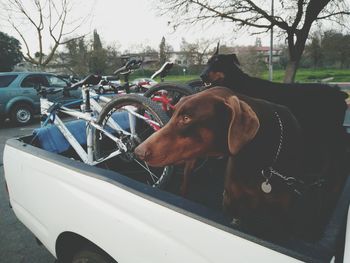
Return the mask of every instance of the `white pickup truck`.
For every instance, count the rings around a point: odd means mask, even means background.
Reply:
[[[4,152],[4,169],[11,205],[17,217],[60,262],[119,262],[144,263],[187,262],[191,263],[218,262],[224,263],[239,262],[350,262],[350,229],[345,227],[350,224],[348,213],[350,195],[350,177],[346,182],[336,205],[320,238],[312,242],[293,238],[273,241],[260,238],[234,228],[220,212],[164,190],[157,189],[129,178],[117,172],[87,165],[68,157],[46,151],[31,144],[33,135],[7,140]]]

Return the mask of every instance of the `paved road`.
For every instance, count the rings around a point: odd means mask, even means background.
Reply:
[[[0,126],[0,263],[53,263],[55,259],[44,247],[37,244],[34,236],[23,224],[18,221],[13,212],[8,205],[8,198],[4,183],[3,156],[3,151],[5,143],[8,138],[30,134],[34,128],[39,126],[39,122],[38,120],[32,125],[24,127],[14,127],[9,123],[1,123]]]

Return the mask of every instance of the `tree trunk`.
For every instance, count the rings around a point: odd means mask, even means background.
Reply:
[[[289,34],[288,38],[289,60],[286,69],[284,79],[284,83],[293,83],[295,79],[296,73],[297,70],[304,50],[309,30],[310,29],[307,29],[300,33],[299,33],[296,41],[294,44],[294,36],[293,34]]]
[[[298,62],[294,60],[290,60],[287,65],[284,78],[284,83],[293,83],[295,79],[296,73],[298,66]]]

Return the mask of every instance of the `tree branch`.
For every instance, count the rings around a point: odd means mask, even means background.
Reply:
[[[283,22],[277,20],[262,9],[256,5],[253,1],[249,0],[245,0],[252,8],[254,11],[260,14],[267,20],[271,23],[271,28],[274,24],[275,25],[279,27],[284,30],[288,30],[289,28],[288,24],[287,23],[283,21]]]
[[[336,12],[331,14],[320,16],[317,17],[316,20],[320,20],[325,19],[336,16],[341,15],[350,15],[350,11],[339,11],[341,12]]]
[[[36,61],[32,58],[30,54],[30,50],[27,42],[23,35],[15,25],[12,21],[9,21],[9,22],[15,30],[19,35],[23,42],[25,46],[27,51],[26,56],[23,56],[25,59],[26,60],[30,62],[35,64]]]
[[[213,18],[217,17],[218,18],[223,18],[236,22],[240,23],[241,25],[250,26],[258,28],[268,28],[271,26],[269,25],[263,25],[250,22],[246,19],[243,19],[239,18],[229,15],[226,13],[220,12],[214,8],[213,8],[208,5],[203,4],[203,3],[198,0],[192,0],[191,3],[192,3],[199,6],[204,9],[214,14],[214,17],[213,15],[209,16],[197,16],[197,19],[209,18],[209,17]],[[241,13],[243,12],[232,12],[230,13],[235,14]]]
[[[34,64],[41,66],[47,65],[53,57],[59,46],[68,42],[66,41],[62,41],[63,37],[71,34],[81,27],[86,20],[92,16],[88,16],[79,19],[75,17],[69,20],[69,14],[72,9],[69,0],[33,0],[29,1],[19,0],[1,0],[8,11],[8,21],[18,34],[26,50],[25,59]],[[25,24],[30,25],[37,36],[37,49],[39,56],[36,58],[30,50],[28,39],[24,30],[22,30],[21,25],[17,22],[22,20]],[[48,54],[44,55],[44,45],[46,41],[50,43],[52,47]],[[35,12],[29,12],[29,6],[31,2]],[[46,33],[50,37],[46,38]],[[76,37],[74,39],[81,37],[82,36]]]
[[[296,17],[291,27],[291,30],[294,31],[295,31],[297,27],[300,22],[303,15],[303,12],[305,0],[298,0],[297,6],[298,8],[297,7],[297,12]]]

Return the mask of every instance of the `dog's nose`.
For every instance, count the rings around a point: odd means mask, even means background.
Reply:
[[[145,146],[141,144],[142,145],[137,146],[134,151],[135,154],[140,160],[147,161],[147,160],[151,155],[151,151],[145,147]]]

